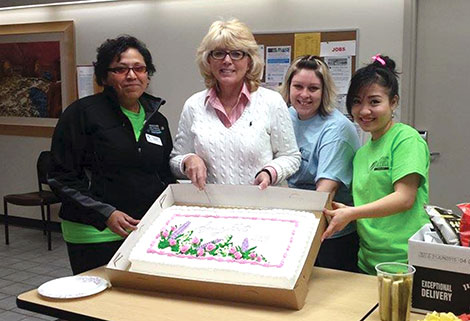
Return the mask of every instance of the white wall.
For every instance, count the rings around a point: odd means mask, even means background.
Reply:
[[[90,64],[95,60],[96,48],[103,40],[125,33],[136,36],[147,44],[155,60],[157,71],[151,82],[149,91],[153,94],[165,98],[168,102],[161,110],[168,118],[173,135],[175,135],[180,112],[185,99],[194,92],[203,89],[203,83],[194,61],[196,48],[212,22],[218,19],[236,17],[249,25],[255,33],[340,30],[349,29],[359,29],[358,50],[358,66],[369,62],[371,56],[377,53],[384,53],[394,58],[400,70],[402,61],[404,1],[387,1],[365,0],[358,1],[336,0],[176,0],[133,1],[49,7],[33,9],[20,9],[0,12],[0,23],[5,24],[73,20],[75,24],[77,64]],[[1,175],[0,196],[10,193],[23,191],[36,188],[34,163],[40,151],[49,147],[49,140],[41,138],[30,138],[0,135],[0,171]],[[36,210],[12,209],[10,215],[33,217],[39,217]]]

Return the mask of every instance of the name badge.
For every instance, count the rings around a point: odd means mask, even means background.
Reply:
[[[158,125],[150,124],[148,128],[148,130],[151,134],[158,135],[162,133],[163,128],[159,128],[161,127]]]
[[[155,136],[148,134],[146,134],[146,136],[147,142],[161,146],[162,146],[162,139],[161,141],[160,137]]]

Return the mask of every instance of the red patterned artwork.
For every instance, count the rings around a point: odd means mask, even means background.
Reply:
[[[42,41],[40,42],[8,43],[0,43],[0,116],[17,117],[25,117],[58,118],[62,111],[61,84],[60,51],[60,41]]]

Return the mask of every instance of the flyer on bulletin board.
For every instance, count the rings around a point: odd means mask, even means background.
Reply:
[[[262,61],[264,61],[265,57],[264,58],[265,53],[264,55],[265,46],[263,44],[259,44],[258,47],[258,53]]]
[[[337,89],[337,94],[346,94],[348,90],[349,84],[351,78],[352,62],[351,56],[345,56],[341,57],[337,56],[338,57],[324,57],[324,62],[328,65],[330,73],[335,84]]]
[[[316,32],[314,33],[296,33],[294,37],[294,58],[305,55],[312,55],[319,56],[320,54],[321,33]]]
[[[356,40],[349,40],[347,41],[338,41],[322,42],[320,47],[320,57],[330,56],[328,57],[335,56],[356,56]]]
[[[290,65],[291,61],[291,46],[266,46],[266,83],[282,83],[285,75]]]
[[[261,45],[258,45],[258,53],[262,61],[264,62],[265,58],[265,52],[264,54],[265,48],[266,47],[262,44],[259,44]],[[264,68],[260,76],[260,78],[263,78],[263,74]]]

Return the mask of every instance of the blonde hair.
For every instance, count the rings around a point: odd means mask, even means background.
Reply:
[[[285,76],[285,80],[280,88],[280,92],[287,104],[291,106],[290,95],[290,87],[293,77],[301,70],[305,69],[314,71],[316,75],[322,82],[322,96],[321,103],[319,107],[319,115],[325,116],[329,114],[334,110],[336,101],[336,90],[334,82],[330,74],[328,66],[318,57],[314,56],[301,56],[296,58],[289,68]]]
[[[245,80],[250,91],[253,92],[257,90],[260,84],[264,64],[258,52],[258,46],[251,31],[248,26],[237,19],[233,19],[228,21],[215,21],[210,27],[208,32],[203,39],[197,51],[196,60],[201,74],[204,79],[207,88],[211,88],[217,86],[217,81],[211,72],[208,60],[211,51],[220,48],[235,50],[241,50],[247,53],[250,60],[248,70],[245,76]]]

